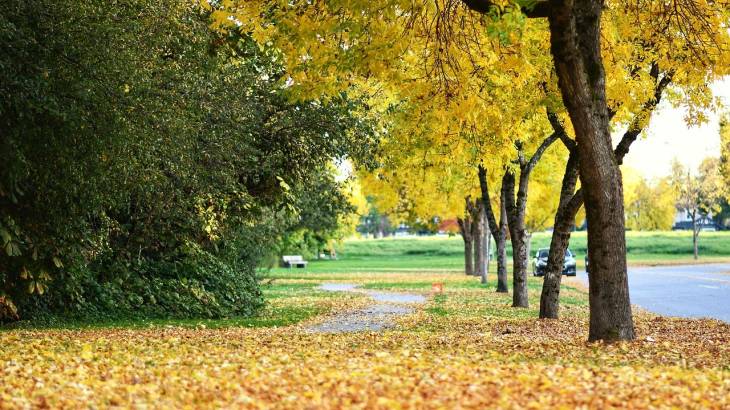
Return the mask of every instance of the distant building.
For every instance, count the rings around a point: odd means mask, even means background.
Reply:
[[[686,210],[676,210],[674,221],[672,228],[674,230],[692,230],[693,228],[691,213]],[[704,216],[700,215],[698,222],[701,231],[713,231],[718,230],[718,226],[713,219],[713,215],[711,214]]]
[[[394,232],[393,235],[396,237],[406,237],[413,236],[413,235],[410,228],[407,224],[403,223],[402,222]]]

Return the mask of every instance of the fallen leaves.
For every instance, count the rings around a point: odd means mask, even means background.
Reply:
[[[637,342],[608,344],[586,342],[587,319],[581,307],[561,320],[542,321],[530,318],[495,318],[482,315],[502,302],[501,296],[482,289],[449,289],[448,282],[438,304],[446,310],[446,316],[428,312],[436,303],[432,297],[425,307],[402,319],[397,329],[378,333],[312,334],[305,329],[322,318],[292,327],[255,329],[241,328],[213,329],[167,328],[70,331],[7,331],[0,334],[0,408],[50,407],[54,408],[113,407],[198,408],[202,407],[269,408],[601,408],[622,407],[645,408],[730,408],[730,325],[716,321],[661,318],[641,312],[636,313]],[[272,303],[283,305],[294,302],[327,305],[335,311],[360,308],[365,301],[356,297],[308,299],[299,293],[287,302],[285,297]]]

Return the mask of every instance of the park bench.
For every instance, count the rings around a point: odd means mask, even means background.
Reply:
[[[299,268],[305,268],[308,262],[304,260],[301,255],[286,255],[282,257],[284,267],[291,268],[295,266]]]

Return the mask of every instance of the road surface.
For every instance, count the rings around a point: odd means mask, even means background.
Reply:
[[[631,302],[652,312],[664,315],[695,318],[704,317],[714,318],[730,323],[730,264],[709,264],[651,267],[630,267],[628,272]],[[587,283],[587,277],[585,272],[579,272],[580,277]]]

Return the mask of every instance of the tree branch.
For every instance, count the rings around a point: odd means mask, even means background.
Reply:
[[[625,156],[629,151],[630,146],[637,138],[642,131],[647,121],[644,121],[653,111],[660,102],[664,91],[671,82],[674,72],[670,71],[663,76],[656,84],[653,98],[645,102],[640,112],[635,116],[621,140],[615,148],[614,153],[617,163],[621,165]],[[652,67],[652,75],[655,79],[659,77],[658,68],[655,64]]]
[[[544,140],[541,144],[537,149],[527,164],[522,171],[523,174],[529,174],[534,168],[541,158],[544,153],[549,147],[552,143],[556,141],[559,137],[557,131]]]
[[[522,169],[527,165],[527,161],[525,159],[523,149],[523,145],[522,141],[518,140],[514,142],[514,144],[517,151],[517,158],[514,162],[521,167],[519,168]]]
[[[495,215],[492,208],[490,199],[489,198],[488,181],[486,173],[486,169],[480,164],[478,167],[478,174],[480,186],[481,193],[481,197],[487,218],[487,220],[490,230],[497,241],[497,237],[499,234],[499,227],[496,220]]]
[[[548,119],[554,131],[569,151],[572,152],[576,150],[577,146],[576,142],[568,137],[567,133],[563,125],[558,118],[557,114],[548,109],[547,114]]]

